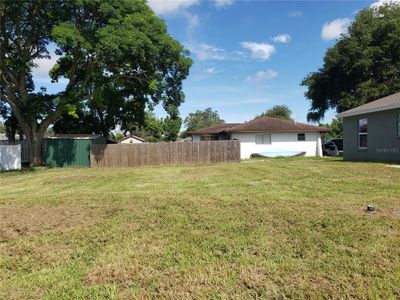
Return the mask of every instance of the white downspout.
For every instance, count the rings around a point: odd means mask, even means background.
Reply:
[[[317,136],[317,146],[316,153],[317,157],[323,157],[322,148],[321,136],[319,133]]]

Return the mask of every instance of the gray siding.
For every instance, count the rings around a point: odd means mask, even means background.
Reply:
[[[372,161],[400,161],[400,138],[398,135],[398,129],[397,120],[400,109],[389,110],[348,117],[343,118],[344,159],[347,160]],[[368,118],[368,149],[364,150],[358,148],[358,120],[364,118]]]

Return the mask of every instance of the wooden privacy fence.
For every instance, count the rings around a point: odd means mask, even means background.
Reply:
[[[90,145],[90,162],[92,167],[131,167],[147,165],[161,165],[174,164],[197,163],[211,163],[240,161],[240,141],[213,141],[191,142],[169,142],[141,144],[111,144],[107,145],[99,144]]]

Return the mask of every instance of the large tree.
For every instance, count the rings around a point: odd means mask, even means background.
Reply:
[[[311,102],[311,107],[307,119],[317,121],[322,119],[328,109],[334,109],[341,112],[391,94],[400,91],[400,4],[392,4],[375,8],[363,9],[348,28],[348,33],[343,35],[333,47],[328,50],[324,58],[323,67],[316,72],[311,73],[303,80],[302,85],[307,86],[308,90],[305,95]]]
[[[221,124],[225,122],[224,120],[220,118],[219,113],[216,111],[212,110],[212,108],[208,108],[203,111],[199,110],[193,113],[189,113],[187,117],[184,120],[184,127],[187,129],[180,135],[185,138],[188,134],[188,132],[194,131],[202,128],[207,127],[214,125]]]
[[[92,120],[96,120],[96,131],[106,135],[118,125],[124,127],[126,123],[133,120],[139,124],[144,121],[144,110],[161,102],[172,120],[180,119],[176,108],[183,102],[182,81],[187,77],[191,63],[188,52],[168,34],[165,24],[153,13],[144,0],[87,0],[21,1],[1,0],[0,5],[0,100],[8,105],[18,121],[27,139],[29,152],[33,165],[42,165],[41,147],[43,136],[49,126],[63,115],[68,114],[77,118],[82,114],[91,113]],[[50,72],[51,79],[56,82],[63,78],[67,79],[66,88],[57,94],[33,93],[35,89],[32,74],[36,59],[50,58],[48,48],[50,42],[57,47],[56,53],[59,57],[57,63]]]
[[[292,112],[287,105],[276,105],[269,109],[265,112],[257,116],[258,117],[268,117],[286,120],[292,121],[293,119],[291,118]]]

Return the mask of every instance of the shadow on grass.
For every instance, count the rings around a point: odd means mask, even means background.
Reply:
[[[19,175],[32,173],[37,171],[37,169],[32,167],[23,167],[22,169],[14,170],[2,170],[1,169],[0,174],[8,174],[10,175],[17,174]]]
[[[359,160],[345,160],[341,157],[335,157],[335,159],[325,159],[325,161],[330,162],[334,162],[353,163],[362,163],[381,164],[391,164],[400,165],[400,161],[380,160],[382,161],[376,160],[378,161]]]

